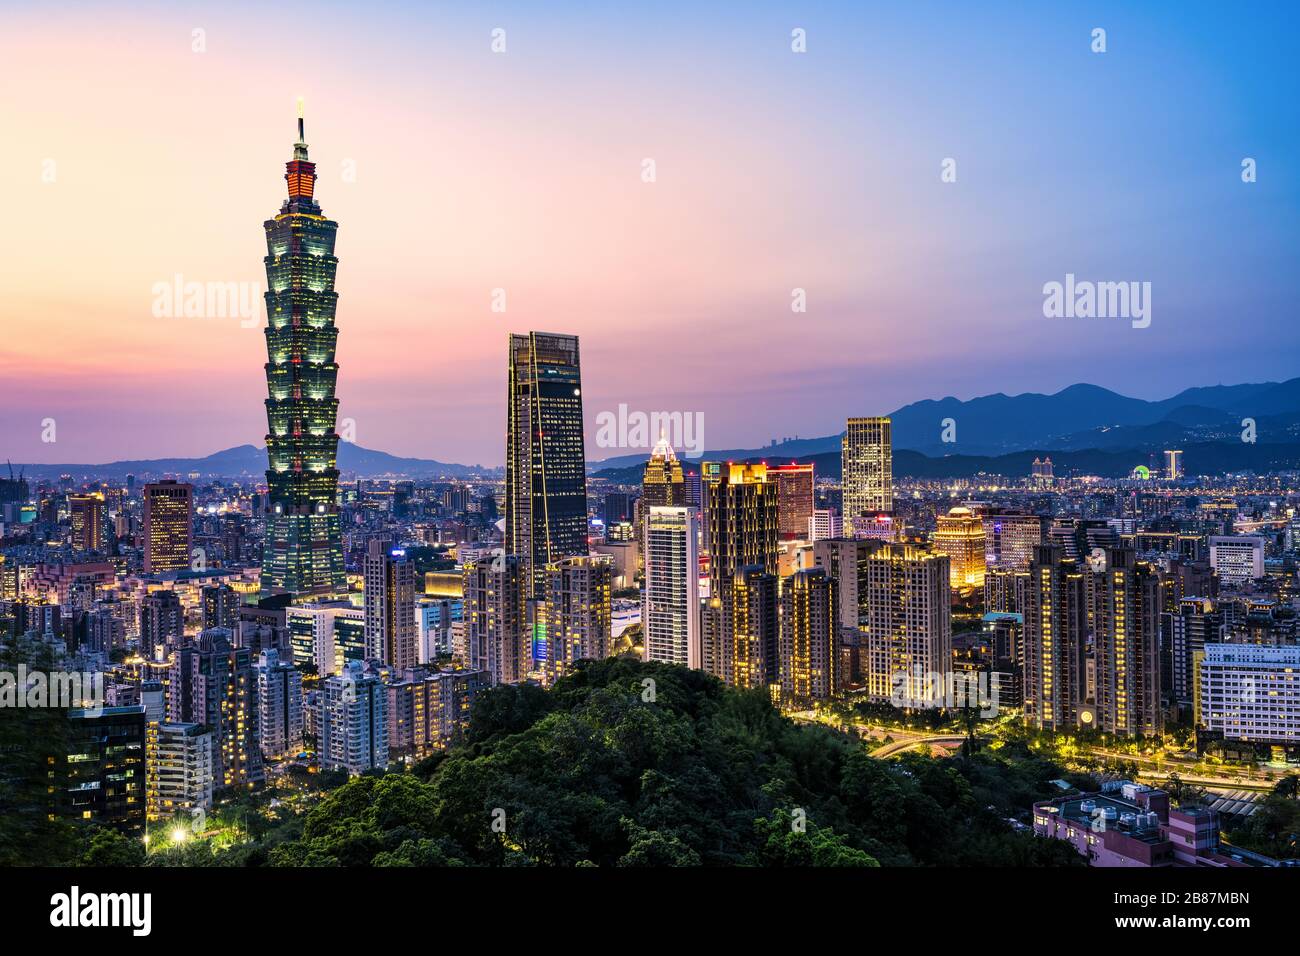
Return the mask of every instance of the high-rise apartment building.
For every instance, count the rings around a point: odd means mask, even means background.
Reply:
[[[464,571],[464,615],[466,650],[465,662],[469,669],[487,671],[493,683],[517,683],[526,679],[533,663],[526,609],[528,580],[525,561],[515,555],[494,555],[466,565]]]
[[[370,542],[363,564],[366,656],[400,670],[416,666],[419,658],[418,632],[415,615],[417,594],[414,563],[406,559],[405,551],[391,547],[387,541],[375,540]]]
[[[265,779],[260,743],[257,677],[249,649],[230,646],[231,631],[213,628],[201,634],[196,641],[181,646],[174,652],[169,684],[168,717],[171,722],[204,724],[214,732],[214,777],[216,788],[259,786]]]
[[[539,614],[546,655],[544,672],[548,685],[567,673],[579,659],[601,660],[609,656],[612,630],[612,561],[606,556],[595,555],[564,558],[547,567],[545,579],[545,598]]]
[[[302,675],[294,666],[280,660],[277,650],[269,649],[262,651],[255,666],[257,683],[258,717],[261,751],[265,760],[273,760],[296,754],[302,749],[304,730],[304,701]]]
[[[952,647],[949,582],[951,565],[947,556],[914,545],[868,540],[858,554],[858,582],[859,620],[866,646],[868,695],[875,701],[904,700],[907,706],[932,706],[934,687],[946,687],[952,667]]]
[[[828,539],[839,538],[843,536],[843,522],[839,514],[833,509],[815,509],[808,520],[807,537],[809,541],[815,542]]]
[[[139,630],[141,646],[146,655],[161,659],[184,639],[185,613],[179,597],[174,590],[164,589],[148,593],[139,601]]]
[[[1031,582],[1026,592],[1024,654],[1025,718],[1031,726],[1055,731],[1083,727],[1126,736],[1157,734],[1162,726],[1159,648],[1159,615],[1161,607],[1158,576],[1151,566],[1137,561],[1131,548],[1098,548],[1085,559],[1070,558],[1059,545],[1040,545],[1030,569]]]
[[[505,552],[523,560],[529,598],[541,598],[546,567],[563,557],[588,554],[586,481],[579,345],[577,336],[532,332],[509,336],[508,373],[505,526]]]
[[[147,816],[152,820],[177,817],[187,819],[212,809],[215,780],[214,733],[202,725],[194,723],[150,722],[147,727],[146,762]]]
[[[407,669],[395,675],[385,688],[387,699],[387,726],[390,761],[419,760],[449,746],[467,726],[473,703],[479,693],[491,684],[489,676],[483,671],[461,670],[434,671],[421,667]]]
[[[863,528],[864,523],[893,511],[892,473],[892,423],[889,417],[861,417],[848,419],[845,435],[842,440],[842,511],[846,536],[856,536]]]
[[[645,532],[645,581],[642,599],[642,619],[645,660],[686,665],[693,668],[702,667],[698,539],[698,526],[695,510],[687,506],[671,507],[652,506],[648,510]]]
[[[164,571],[190,568],[193,533],[193,485],[172,480],[164,480],[144,485],[143,494],[144,572],[148,574]]]
[[[322,769],[344,769],[351,775],[358,775],[369,770],[387,768],[389,761],[389,748],[387,706],[388,700],[387,689],[378,674],[368,671],[361,661],[349,661],[341,673],[322,679],[318,688],[318,708],[317,727],[319,760]]]
[[[780,581],[779,672],[782,701],[801,706],[830,699],[838,690],[838,606],[834,579],[822,569],[800,571]]]
[[[267,244],[266,341],[268,489],[269,507],[265,531],[261,584],[262,592],[318,597],[345,593],[346,584],[338,505],[336,361],[336,260],[334,249],[338,223],[326,218],[314,198],[315,164],[309,161],[301,115],[292,160],[285,165],[288,196],[277,215],[264,223]]]

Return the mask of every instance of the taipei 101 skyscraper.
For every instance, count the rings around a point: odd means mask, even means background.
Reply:
[[[263,224],[266,234],[267,316],[267,436],[269,501],[260,587],[264,595],[281,594],[310,598],[345,593],[346,583],[337,500],[338,485],[336,415],[336,309],[334,241],[338,223],[325,218],[314,198],[315,164],[309,161],[300,103],[297,141],[285,175],[289,193],[277,216]]]

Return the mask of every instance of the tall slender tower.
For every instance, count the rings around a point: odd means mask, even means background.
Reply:
[[[534,332],[510,335],[506,467],[505,553],[519,556],[525,564],[527,596],[541,599],[547,565],[561,558],[588,554],[586,478],[578,337],[569,335]]]
[[[309,161],[301,114],[292,160],[285,165],[288,196],[278,215],[264,223],[268,253],[264,260],[267,277],[267,383],[269,513],[266,528],[261,585],[263,593],[288,593],[298,596],[320,596],[343,592],[346,585],[337,502],[336,364],[335,353],[337,330],[334,323],[337,297],[334,287],[337,260],[333,253],[337,223],[325,218],[313,197],[316,165]]]

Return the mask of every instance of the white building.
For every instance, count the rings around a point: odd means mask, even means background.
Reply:
[[[808,520],[808,540],[814,542],[843,536],[843,518],[833,509],[816,509]]]
[[[269,649],[262,652],[255,668],[258,684],[258,703],[262,753],[265,759],[274,759],[298,753],[302,748],[304,731],[303,720],[303,691],[301,674],[291,665],[280,661],[278,651]]]
[[[1210,563],[1221,583],[1226,584],[1236,584],[1247,583],[1264,576],[1264,538],[1256,536],[1209,536]]]
[[[642,615],[645,660],[681,664],[694,668],[700,668],[703,662],[700,611],[698,532],[696,513],[691,507],[651,506],[645,521],[645,580]]]
[[[152,819],[180,816],[190,818],[200,811],[206,812],[212,808],[215,780],[213,731],[195,723],[150,723],[146,735],[146,797],[148,816]]]
[[[1205,730],[1222,734],[1224,739],[1279,744],[1300,744],[1300,646],[1265,646],[1249,644],[1207,644],[1197,664],[1197,694],[1195,702],[1195,716],[1198,726]]]
[[[341,673],[325,679],[319,684],[318,751],[321,769],[346,769],[349,774],[356,775],[371,769],[385,769],[389,761],[386,687],[378,675],[367,671],[361,661],[348,661]]]

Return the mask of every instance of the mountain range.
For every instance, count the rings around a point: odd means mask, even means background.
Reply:
[[[999,393],[963,401],[953,397],[915,402],[891,412],[895,474],[917,477],[965,477],[982,473],[1026,475],[1034,457],[1052,456],[1058,475],[1073,471],[1118,478],[1139,464],[1156,465],[1164,448],[1183,448],[1188,473],[1216,473],[1232,470],[1275,470],[1300,467],[1300,377],[1284,382],[1190,388],[1159,402],[1133,398],[1091,384],[1075,384],[1054,394],[1027,393],[1013,396]],[[817,438],[789,440],[760,448],[709,449],[702,457],[717,460],[814,461],[822,474],[838,475],[842,433]],[[620,482],[647,459],[645,452],[607,459],[595,465],[597,476]],[[1247,419],[1252,419],[1256,443],[1242,441]],[[943,442],[945,428],[954,441]]]
[[[198,458],[174,458],[120,461],[102,464],[12,464],[15,474],[22,470],[28,478],[56,478],[63,474],[121,479],[131,473],[144,480],[152,477],[198,475],[202,478],[265,478],[267,453],[264,447],[245,444]],[[384,452],[364,448],[348,442],[339,442],[338,467],[343,474],[365,477],[454,478],[498,475],[503,469],[396,456]]]
[[[1026,393],[1014,396],[998,393],[963,401],[952,397],[911,403],[892,412],[894,472],[901,476],[946,478],[988,474],[1027,475],[1032,458],[1051,455],[1058,475],[1074,472],[1116,477],[1129,473],[1137,464],[1157,465],[1163,448],[1182,447],[1189,475],[1241,470],[1268,471],[1300,467],[1300,377],[1283,382],[1189,388],[1160,402],[1133,398],[1094,385],[1075,384],[1053,394]],[[13,464],[32,478],[53,478],[63,474],[116,478],[198,474],[203,479],[263,477],[266,466],[266,449],[247,443],[203,457],[124,461],[101,464]],[[456,478],[500,476],[503,469],[397,456],[344,442],[339,445],[339,468],[345,475],[365,477]],[[820,474],[838,476],[841,434],[790,440],[759,448],[708,449],[702,457],[717,460],[814,461]],[[638,481],[647,451],[588,463],[596,476],[614,481]],[[1244,419],[1252,419],[1257,442],[1243,442]],[[955,441],[943,442],[945,426]]]

